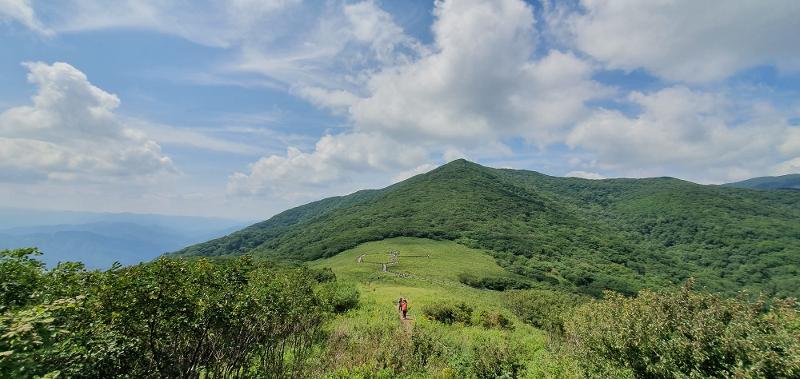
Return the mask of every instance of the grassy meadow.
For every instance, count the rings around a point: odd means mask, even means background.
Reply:
[[[437,241],[419,238],[399,237],[360,245],[330,258],[310,262],[310,266],[317,268],[331,267],[338,280],[355,284],[361,293],[359,308],[338,316],[331,326],[328,356],[336,357],[322,370],[332,377],[466,377],[493,377],[502,375],[535,377],[570,376],[570,364],[549,353],[547,333],[524,323],[506,309],[502,292],[473,288],[459,282],[459,274],[499,277],[515,275],[503,269],[486,252],[466,247],[450,241]],[[466,303],[472,310],[470,320],[447,324],[425,317],[424,310],[436,305]],[[501,328],[485,325],[481,315],[498,312],[511,321],[511,327]],[[409,300],[409,321],[402,321],[397,310],[397,300],[402,296]],[[388,272],[382,272],[381,262],[389,262],[392,251],[399,252],[398,264],[388,266]],[[426,345],[420,339],[431,339],[422,352],[419,344]],[[363,255],[363,263],[358,263],[358,257]],[[337,347],[337,338],[343,343]]]

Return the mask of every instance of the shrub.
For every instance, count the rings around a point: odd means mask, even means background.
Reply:
[[[423,315],[429,318],[429,319],[441,322],[445,324],[462,323],[467,325],[471,324],[471,321],[473,309],[465,303],[461,302],[456,304],[446,303],[437,303],[426,305],[422,310]]]
[[[153,262],[124,268],[116,267],[104,272],[88,272],[80,265],[63,263],[50,271],[30,256],[35,250],[3,252],[0,262],[0,274],[9,268],[20,275],[0,275],[0,287],[0,291],[19,290],[18,296],[0,293],[5,303],[0,316],[0,370],[4,377],[31,377],[60,374],[65,377],[197,377],[202,374],[212,377],[233,377],[254,370],[268,377],[302,376],[311,346],[319,337],[326,314],[325,301],[318,294],[318,284],[310,271],[302,268],[281,268],[243,258],[225,260],[216,265],[208,261],[161,258]],[[335,304],[352,304],[352,292],[343,288]]]
[[[343,313],[358,306],[360,294],[357,288],[351,283],[334,282],[328,282],[320,286],[318,292],[320,296],[326,303],[329,310],[335,313]]]
[[[531,288],[529,284],[521,280],[509,277],[502,277],[498,276],[494,277],[483,277],[479,278],[471,274],[463,273],[459,275],[459,281],[464,284],[474,288],[482,289],[486,289],[498,291],[503,291],[513,289],[524,289]]]
[[[524,291],[510,291],[505,294],[505,300],[507,307],[526,323],[555,334],[559,335],[563,332],[564,324],[564,320],[568,315],[570,311],[588,299],[581,296],[557,291],[545,290],[526,290]]]
[[[522,376],[524,366],[522,354],[509,340],[502,340],[481,338],[476,341],[472,349],[473,358],[470,369],[475,377],[480,378],[518,378]]]
[[[742,296],[733,299],[692,291],[690,281],[683,289],[662,293],[642,291],[635,299],[612,293],[606,293],[606,300],[589,303],[579,308],[574,317],[566,323],[567,337],[580,361],[590,373],[603,376],[617,375],[624,371],[636,377],[800,377],[800,335],[797,328],[797,313],[794,302],[777,300],[769,305],[764,300],[748,301]]]
[[[479,324],[486,328],[505,329],[513,329],[513,322],[507,317],[503,313],[496,311],[482,311],[479,315]]]

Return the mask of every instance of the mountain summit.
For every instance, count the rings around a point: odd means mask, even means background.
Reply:
[[[548,285],[566,287],[598,296],[604,288],[631,294],[640,288],[671,285],[695,276],[699,285],[715,290],[731,293],[744,288],[794,296],[800,295],[800,191],[754,191],[716,186],[706,186],[671,178],[594,180],[554,177],[531,171],[491,168],[461,159],[380,190],[364,190],[345,196],[329,198],[294,208],[227,236],[186,248],[174,254],[186,256],[219,256],[249,254],[283,260],[307,261],[331,256],[366,242],[401,236],[451,240],[467,246],[487,250],[505,268]]]

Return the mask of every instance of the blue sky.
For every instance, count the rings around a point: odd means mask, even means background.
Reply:
[[[0,0],[0,206],[97,211],[126,211],[261,219],[294,205],[363,188],[382,187],[461,156],[491,166],[537,170],[552,175],[593,178],[673,176],[703,183],[719,183],[752,177],[800,172],[800,46],[795,40],[800,33],[800,3],[795,1],[667,2],[616,1],[524,2],[520,0],[368,1],[237,0],[187,3],[182,1]]]

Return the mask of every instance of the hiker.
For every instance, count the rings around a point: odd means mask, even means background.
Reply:
[[[399,309],[402,313],[402,317],[404,320],[407,319],[407,314],[408,304],[407,300],[401,297],[399,303]]]

